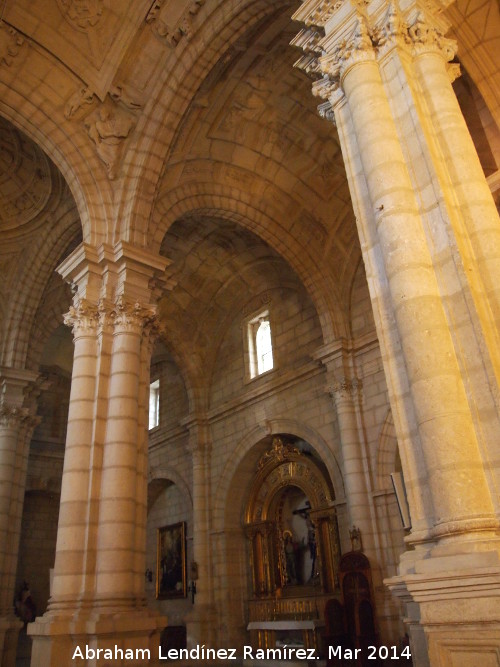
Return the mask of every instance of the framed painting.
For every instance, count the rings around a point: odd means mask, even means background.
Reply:
[[[186,522],[180,522],[157,529],[157,559],[156,592],[157,599],[183,598],[187,596],[186,565]]]

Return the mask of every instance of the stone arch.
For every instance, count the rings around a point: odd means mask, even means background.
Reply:
[[[282,0],[278,3],[270,3],[265,0],[226,0],[216,4],[215,10],[207,16],[190,40],[183,40],[176,46],[175,55],[166,59],[159,71],[155,87],[151,94],[148,108],[151,112],[142,116],[138,125],[139,131],[147,126],[147,131],[141,132],[139,141],[135,147],[135,155],[139,157],[130,165],[122,192],[134,192],[137,196],[124,198],[125,203],[116,219],[126,220],[127,226],[123,231],[123,236],[132,243],[147,244],[147,227],[151,212],[151,193],[158,196],[158,185],[163,177],[164,164],[178,129],[179,123],[194,95],[204,80],[216,67],[230,49],[261,21],[288,9],[290,17],[292,7],[289,0]],[[164,115],[167,111],[174,122],[164,123]]]
[[[75,83],[68,80],[68,72],[47,55],[31,50],[28,64],[7,73],[8,68],[0,68],[0,114],[31,138],[51,159],[60,171],[70,189],[76,203],[85,242],[96,243],[105,240],[108,219],[112,219],[110,204],[112,200],[109,183],[84,131],[76,124],[66,119],[62,113],[66,100],[57,97],[47,81],[53,78],[53,69],[59,69],[62,80],[70,86]]]
[[[243,505],[232,501],[228,504],[228,496],[231,491],[231,485],[242,464],[246,465],[244,461],[253,449],[255,449],[255,456],[250,456],[249,467],[249,475],[253,475],[257,460],[267,447],[266,443],[272,435],[277,435],[281,433],[291,433],[312,445],[327,467],[328,472],[334,488],[336,501],[341,502],[345,495],[344,485],[340,467],[327,442],[315,431],[306,425],[295,420],[279,419],[269,419],[253,428],[248,434],[241,439],[235,447],[223,470],[217,490],[214,506],[213,518],[215,530],[223,530],[228,510],[241,514]],[[330,459],[334,460],[329,466]]]
[[[300,243],[289,234],[278,222],[284,213],[271,205],[265,211],[257,209],[252,201],[252,194],[222,185],[210,183],[206,183],[193,188],[186,186],[179,188],[169,195],[169,201],[163,201],[164,206],[157,210],[163,221],[154,234],[155,247],[159,247],[168,228],[175,220],[187,214],[194,215],[218,217],[231,220],[250,230],[261,238],[283,257],[297,274],[311,297],[319,317],[325,343],[347,335],[347,323],[339,287],[330,272],[322,271],[322,264],[318,261],[320,248],[315,255],[313,243]]]

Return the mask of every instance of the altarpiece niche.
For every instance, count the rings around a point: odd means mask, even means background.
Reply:
[[[273,437],[271,448],[260,459],[245,514],[245,529],[249,544],[249,564],[252,575],[252,593],[249,602],[249,616],[250,624],[288,620],[303,622],[323,619],[325,603],[339,592],[339,572],[340,550],[333,489],[325,467],[315,457],[293,445],[287,436]],[[303,643],[316,644],[313,635]],[[275,645],[274,635],[265,639]]]

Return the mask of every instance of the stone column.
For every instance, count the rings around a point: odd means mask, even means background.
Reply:
[[[14,614],[15,582],[26,480],[27,465],[30,440],[38,419],[32,416],[36,406],[26,407],[26,390],[36,382],[37,374],[27,371],[20,371],[13,369],[1,369],[0,376],[0,546],[0,664],[4,667],[14,667],[16,655],[18,632],[23,625]]]
[[[346,0],[341,3],[306,0],[294,17],[309,25],[324,28],[324,38],[312,27],[297,39],[308,51],[298,65],[324,77],[313,88],[324,97],[337,122],[353,198],[372,300],[382,304],[376,322],[397,430],[401,423],[396,416],[403,409],[414,422],[411,428],[423,458],[425,475],[411,481],[420,485],[419,496],[431,498],[419,507],[427,511],[429,531],[412,537],[418,548],[402,561],[401,575],[388,583],[398,595],[410,596],[417,610],[411,619],[425,630],[431,664],[477,665],[500,648],[500,552],[494,470],[500,432],[497,405],[498,379],[495,312],[498,283],[498,218],[494,219],[482,178],[471,160],[464,179],[453,171],[454,148],[467,160],[472,144],[459,140],[449,107],[449,80],[444,94],[441,118],[436,119],[444,66],[417,49],[421,33],[418,3],[403,2],[404,16],[393,6],[374,0],[363,4]],[[427,647],[420,641],[413,662],[428,665]],[[461,212],[466,191],[475,214]],[[488,222],[468,224],[471,214],[479,218],[483,211]],[[411,460],[411,451],[402,455],[403,466]],[[407,439],[403,445],[411,449],[414,443]],[[405,400],[400,391],[407,386]]]
[[[215,638],[214,629],[214,612],[211,569],[209,496],[210,482],[210,462],[211,444],[208,423],[202,419],[195,419],[189,424],[190,432],[190,447],[192,458],[193,484],[193,559],[197,566],[196,595],[193,609],[186,620],[188,645],[193,647],[199,643],[212,644]],[[188,581],[190,573],[190,564],[188,564]]]
[[[96,249],[83,245],[76,249],[59,270],[67,280],[77,283],[75,303],[65,320],[74,330],[75,350],[52,597],[47,612],[30,626],[29,631],[33,638],[32,667],[46,667],[72,663],[77,647],[101,649],[100,659],[110,665],[137,664],[148,658],[148,664],[158,664],[159,635],[167,620],[147,608],[144,588],[145,554],[147,436],[147,382],[151,351],[150,338],[155,318],[155,306],[151,304],[151,277],[165,269],[166,260],[152,256],[142,250],[121,243]],[[96,664],[96,654],[85,659],[82,664]]]
[[[143,537],[144,517],[144,451],[146,444],[139,430],[139,393],[141,370],[141,344],[145,328],[154,317],[154,311],[136,304],[131,305],[120,298],[115,306],[110,307],[107,313],[101,308],[101,315],[112,319],[112,338],[106,431],[103,449],[96,557],[96,603],[106,608],[128,607],[144,603],[144,585],[141,591],[141,599],[136,599],[138,570],[142,570],[142,583],[146,567],[144,553],[139,565],[136,541],[136,529]]]
[[[338,421],[341,444],[345,488],[349,511],[351,525],[356,525],[361,531],[366,547],[373,548],[373,530],[370,519],[370,510],[368,501],[365,468],[361,444],[361,440],[356,417],[355,401],[361,388],[361,382],[357,379],[350,379],[343,376],[329,383],[328,389],[334,401]]]

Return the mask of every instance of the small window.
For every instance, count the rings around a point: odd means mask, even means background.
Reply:
[[[149,430],[153,429],[159,425],[159,407],[160,389],[160,385],[159,378],[150,384],[149,403]]]
[[[272,344],[271,327],[268,312],[264,312],[251,320],[248,324],[248,337],[250,365],[250,373],[251,379],[273,369],[274,365]]]

